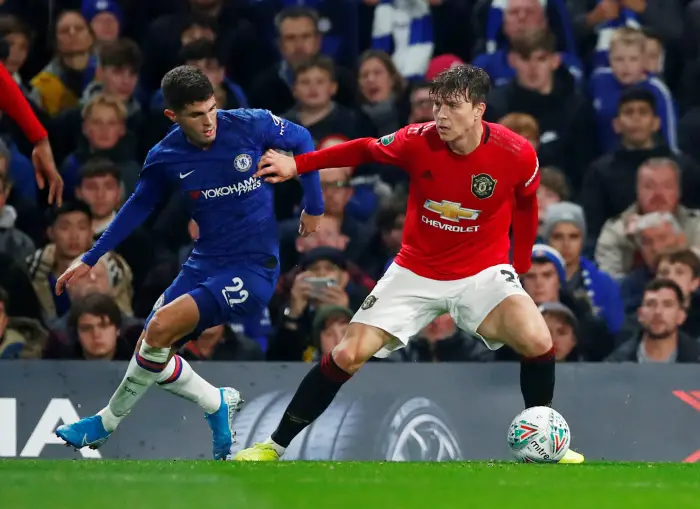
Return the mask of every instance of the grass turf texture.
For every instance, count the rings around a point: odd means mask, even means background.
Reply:
[[[0,507],[11,509],[139,509],[143,508],[192,509],[224,508],[249,509],[358,509],[391,508],[410,509],[538,507],[559,507],[570,509],[699,508],[700,504],[700,464],[594,463],[582,465],[523,465],[511,463],[361,463],[285,462],[261,464],[193,461],[66,461],[0,460]]]

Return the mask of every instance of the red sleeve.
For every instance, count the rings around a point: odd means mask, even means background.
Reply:
[[[519,274],[525,274],[531,266],[532,248],[536,241],[538,226],[538,209],[536,192],[539,185],[540,174],[537,156],[533,148],[528,143],[522,154],[521,164],[518,169],[522,176],[516,184],[515,193],[515,204],[512,223],[513,237],[513,266]]]
[[[37,118],[28,102],[23,95],[19,87],[4,66],[0,63],[0,109],[16,122],[30,142],[34,144],[48,136],[46,131]]]
[[[353,167],[372,162],[394,165],[405,169],[408,158],[407,152],[407,128],[403,128],[396,132],[378,139],[370,138],[362,138],[346,142],[320,150],[296,156],[297,173],[302,174],[326,168]]]

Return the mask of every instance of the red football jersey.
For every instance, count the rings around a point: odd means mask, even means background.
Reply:
[[[434,122],[410,125],[377,140],[356,140],[350,144],[362,142],[365,156],[347,163],[365,162],[368,157],[374,161],[400,167],[410,174],[409,195],[401,249],[395,260],[400,265],[421,276],[436,280],[454,280],[474,275],[491,266],[510,263],[510,231],[515,196],[532,196],[539,184],[539,164],[535,151],[526,139],[498,124],[483,123],[484,131],[481,143],[471,154],[462,156],[451,151],[439,137]],[[320,161],[312,153],[297,157],[298,172],[308,171],[312,159],[316,169]],[[340,145],[327,150],[339,149]]]

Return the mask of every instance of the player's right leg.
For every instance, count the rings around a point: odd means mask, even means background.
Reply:
[[[319,417],[330,405],[341,387],[374,355],[383,356],[404,345],[413,336],[443,311],[444,302],[442,282],[431,282],[393,264],[354,317],[343,339],[330,354],[324,355],[320,362],[311,369],[302,381],[286,410],[277,428],[265,442],[255,444],[250,448],[238,452],[233,458],[238,461],[273,461],[279,459],[294,438],[305,428]]]

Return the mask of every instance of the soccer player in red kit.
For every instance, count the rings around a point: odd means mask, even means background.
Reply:
[[[373,161],[401,167],[410,174],[409,197],[401,249],[395,260],[356,313],[342,342],[305,376],[276,430],[267,441],[239,452],[234,459],[244,461],[270,461],[279,459],[293,438],[325,411],[343,384],[372,356],[384,357],[407,342],[437,316],[449,312],[460,328],[477,333],[491,350],[507,344],[522,355],[520,382],[526,407],[552,405],[555,377],[553,341],[540,311],[521,286],[517,275],[529,271],[538,222],[536,191],[540,180],[537,155],[528,141],[504,127],[482,121],[490,81],[485,71],[469,65],[461,65],[442,72],[431,84],[435,122],[410,125],[380,139],[358,139],[294,158],[270,151],[261,158],[257,175],[274,184],[305,173],[328,167],[353,167]],[[561,462],[583,463],[581,455],[571,450]],[[513,233],[513,266],[509,261],[511,225]]]

